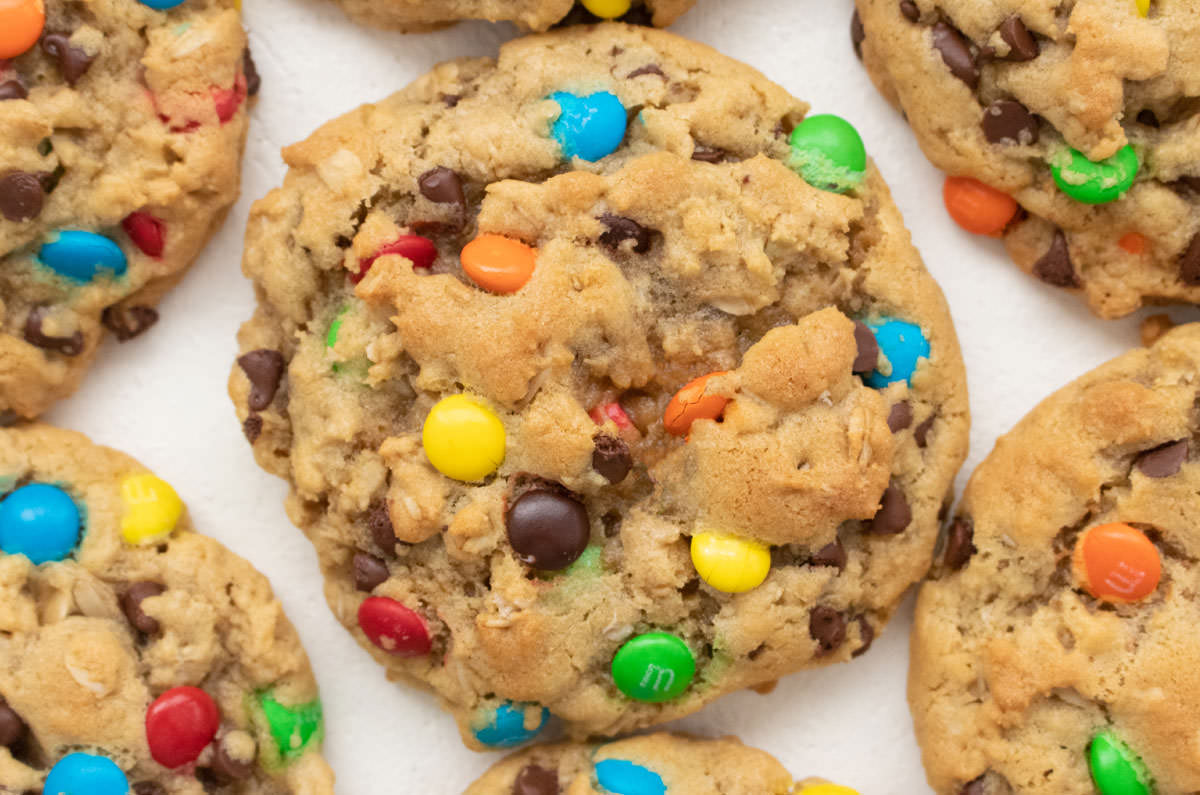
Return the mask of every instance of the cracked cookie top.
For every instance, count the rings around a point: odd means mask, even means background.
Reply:
[[[618,733],[685,715],[724,693],[861,653],[932,558],[938,516],[965,451],[967,416],[964,370],[949,316],[854,128],[833,116],[806,116],[807,107],[749,68],[670,34],[611,23],[531,37],[505,45],[498,60],[451,61],[382,103],[361,107],[286,150],[288,178],[252,208],[243,263],[260,303],[243,330],[229,389],[259,464],[291,481],[290,514],[316,544],[334,613],[394,676],[427,683],[455,715],[469,745],[506,745],[531,737],[552,712],[575,733]]]
[[[1200,647],[1193,630],[1196,596],[1193,567],[1200,547],[1195,531],[1200,515],[1195,462],[1200,325],[1191,324],[1168,333],[1151,347],[1132,351],[1096,369],[1045,400],[1002,439],[973,475],[943,545],[939,577],[921,587],[913,636],[909,696],[930,782],[939,794],[1091,793],[1093,778],[1100,792],[1155,792],[1168,795],[1200,791],[1200,752],[1194,728],[1200,702],[1194,682]]]
[[[496,22],[509,20],[526,30],[543,31],[555,26],[615,20],[631,24],[652,25],[662,27],[670,24],[694,5],[694,0],[336,0],[348,15],[362,24],[413,32],[430,30],[462,20],[481,19]]]

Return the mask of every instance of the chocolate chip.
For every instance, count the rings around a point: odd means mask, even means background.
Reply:
[[[253,760],[246,761],[240,760],[230,755],[224,742],[215,743],[211,761],[208,767],[215,775],[219,781],[226,783],[245,780],[253,775],[255,765]]]
[[[632,247],[633,253],[644,254],[650,250],[654,231],[628,218],[606,213],[597,218],[608,229],[599,236],[600,243],[613,250],[619,250],[623,242],[627,240],[635,241]]]
[[[623,481],[631,469],[632,461],[628,445],[622,440],[616,437],[605,434],[594,437],[594,451],[592,457],[592,466],[595,471],[604,477],[611,483],[615,484]]]
[[[665,81],[667,79],[665,74],[659,65],[655,64],[648,64],[632,71],[625,78],[630,79],[645,75],[654,75],[662,77]]]
[[[132,788],[134,795],[166,795],[166,791],[162,786],[155,782],[149,781],[144,781],[134,784]]]
[[[867,652],[873,643],[876,635],[875,629],[865,616],[856,616],[855,622],[859,625],[859,630],[861,641],[861,645],[851,654],[852,658],[856,658]]]
[[[360,552],[354,555],[353,562],[354,579],[357,590],[367,592],[373,591],[375,587],[386,581],[390,575],[387,565],[377,557]]]
[[[440,166],[427,171],[418,178],[419,189],[422,195],[430,201],[443,204],[453,204],[463,207],[466,202],[465,195],[461,179],[456,172],[448,168]]]
[[[960,791],[960,795],[985,795],[985,775],[980,776],[964,785]]]
[[[1081,286],[1074,269],[1065,235],[1061,230],[1056,230],[1050,249],[1033,265],[1033,273],[1036,277],[1053,286],[1067,288],[1076,288]],[[1198,281],[1200,281],[1200,246],[1197,246],[1196,266]]]
[[[1187,458],[1189,450],[1188,440],[1184,439],[1165,444],[1145,452],[1138,457],[1136,463],[1139,470],[1145,475],[1152,478],[1163,478],[1177,474]]]
[[[30,310],[24,328],[24,339],[30,344],[43,349],[57,352],[67,356],[75,356],[82,352],[84,345],[84,339],[82,334],[79,330],[69,336],[61,337],[47,335],[43,331],[43,325],[47,311],[46,307],[38,306]]]
[[[920,11],[916,4],[910,0],[903,0],[900,3],[900,10],[904,17],[911,22],[918,22],[920,18]]]
[[[457,94],[446,94],[444,93],[440,95],[441,101],[449,108],[454,108],[462,100],[462,96]]]
[[[854,336],[857,348],[856,356],[852,365],[852,371],[856,373],[869,373],[877,367],[879,356],[879,347],[875,336],[871,329],[860,321],[854,321]]]
[[[865,31],[862,24],[861,18],[856,8],[852,15],[850,23],[850,35],[853,48],[857,57],[861,60],[862,56],[862,45],[865,39]]]
[[[1187,285],[1200,285],[1200,232],[1190,242],[1180,259],[1180,278]]]
[[[95,57],[88,54],[83,50],[70,44],[68,35],[60,34],[46,34],[42,40],[42,47],[45,52],[56,59],[64,78],[69,86],[74,87],[75,83],[87,72]]]
[[[263,426],[263,421],[261,416],[255,413],[251,413],[242,424],[243,431],[244,435],[251,444],[254,444],[261,433]]]
[[[26,727],[24,722],[15,710],[10,707],[7,703],[0,699],[0,747],[10,747],[17,743],[24,735]]]
[[[18,80],[8,80],[10,81],[0,82],[0,101],[14,99],[25,99],[27,96],[27,92],[24,86]]]
[[[962,569],[977,550],[973,542],[973,523],[969,518],[959,517],[954,520],[947,531],[943,560],[946,567],[952,570]]]
[[[10,171],[0,178],[0,211],[9,221],[20,222],[37,217],[42,210],[44,198],[42,186],[38,176],[24,171]]]
[[[817,655],[822,656],[835,650],[845,641],[846,627],[846,621],[844,615],[833,608],[819,604],[810,612],[809,630],[810,636],[817,641],[819,647]]]
[[[932,28],[932,42],[934,47],[940,54],[943,61],[953,74],[972,89],[977,88],[980,74],[967,41],[959,31],[944,22],[938,22]]]
[[[1040,54],[1040,47],[1019,16],[1010,16],[1001,25],[999,30],[1002,39],[1009,45],[1010,49],[1007,60],[1020,62],[1032,60]]]
[[[257,349],[240,356],[237,361],[251,383],[251,389],[247,406],[254,411],[263,410],[270,405],[278,388],[284,367],[284,360],[281,352],[271,349]]]
[[[261,78],[251,54],[248,45],[243,52],[243,73],[246,79],[247,95],[252,96],[258,95],[261,85]]]
[[[378,547],[389,556],[394,556],[397,541],[386,500],[380,500],[372,504],[367,512],[366,519],[371,538]]]
[[[559,795],[559,786],[557,773],[534,764],[530,764],[521,769],[514,782],[511,795]]]
[[[871,521],[870,532],[875,534],[884,535],[896,534],[904,530],[910,524],[912,517],[910,506],[903,492],[895,485],[889,485],[881,497],[881,506]]]
[[[895,404],[891,407],[887,421],[890,429],[894,434],[910,426],[913,418],[913,412],[910,404],[905,400]]]
[[[129,306],[115,305],[106,308],[102,313],[101,321],[105,328],[112,332],[119,342],[126,342],[140,335],[146,331],[158,321],[160,315],[154,308],[146,306]]]
[[[934,423],[936,414],[930,416],[920,423],[914,430],[913,435],[918,447],[922,448],[926,447],[928,435]]]
[[[510,504],[506,513],[507,534],[511,545],[520,560],[540,570],[558,570],[566,567],[579,557],[587,546],[590,535],[590,524],[586,508],[563,487],[548,482],[533,487]]]
[[[1022,103],[1012,100],[998,100],[991,103],[985,110],[981,124],[985,136],[990,143],[1026,145],[1035,144],[1039,138],[1039,127],[1037,119]]]
[[[1160,123],[1158,117],[1151,109],[1142,109],[1136,116],[1136,121],[1140,124],[1154,128],[1160,128]]]
[[[162,594],[167,589],[163,585],[150,581],[140,581],[130,584],[120,599],[120,604],[130,624],[139,631],[147,635],[156,635],[160,630],[160,624],[156,619],[144,613],[140,605],[145,599]]]
[[[692,160],[714,164],[723,162],[728,154],[723,149],[708,147],[700,144],[696,144],[693,149]]]
[[[847,554],[839,538],[824,546],[811,556],[809,560],[809,565],[835,567],[840,570],[844,569],[847,559]]]

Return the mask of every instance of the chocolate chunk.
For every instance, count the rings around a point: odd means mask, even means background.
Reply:
[[[932,28],[932,42],[934,47],[940,54],[943,61],[950,70],[952,74],[974,90],[978,85],[980,73],[967,41],[959,31],[944,22],[938,22]]]
[[[557,772],[531,764],[524,767],[518,774],[513,784],[512,795],[559,795],[559,786]]]
[[[586,509],[570,492],[558,485],[547,482],[533,487],[510,504],[506,513],[507,534],[511,545],[520,560],[539,570],[561,570],[575,561],[587,546],[590,536],[590,523]]]
[[[88,54],[83,50],[70,44],[68,35],[54,33],[45,35],[42,40],[42,47],[45,52],[56,59],[63,76],[69,86],[74,87],[77,81],[87,72],[95,57]]]
[[[809,560],[809,565],[835,567],[840,570],[844,570],[847,560],[847,554],[839,538],[824,546],[812,555]]]
[[[125,342],[138,336],[146,331],[158,321],[160,315],[154,308],[146,306],[129,306],[115,305],[106,308],[102,313],[101,321],[105,328],[112,332],[119,342]]]
[[[890,430],[894,433],[907,428],[911,425],[913,417],[913,412],[910,404],[906,401],[902,401],[893,405],[890,410],[887,422]]]
[[[386,500],[380,500],[371,505],[366,516],[367,525],[372,539],[377,546],[389,556],[394,556],[397,541]]]
[[[246,780],[252,776],[255,768],[254,760],[243,761],[236,758],[229,753],[224,741],[214,742],[214,750],[209,768],[215,775],[219,781],[227,783]]]
[[[1189,450],[1188,440],[1184,439],[1162,445],[1141,454],[1137,459],[1136,464],[1139,470],[1145,475],[1152,478],[1163,478],[1177,474],[1187,458]]]
[[[22,171],[11,171],[0,177],[0,211],[9,221],[20,222],[37,217],[42,210],[44,198],[42,184],[37,175]]]
[[[873,518],[869,529],[871,533],[882,535],[889,535],[896,534],[904,530],[910,524],[912,517],[911,509],[905,496],[898,486],[893,484],[888,486],[881,498],[881,506]]]
[[[999,31],[1002,39],[1009,45],[1010,49],[1007,60],[1020,62],[1032,60],[1040,54],[1040,47],[1037,41],[1029,31],[1019,16],[1010,16],[1001,24]]]
[[[986,791],[985,786],[985,775],[980,776],[964,785],[960,791],[960,795],[985,795]]]
[[[456,172],[448,168],[439,166],[427,171],[418,178],[419,189],[422,195],[430,201],[443,204],[454,204],[464,208],[466,202],[464,190],[461,179]]]
[[[1055,232],[1049,251],[1033,265],[1033,275],[1052,286],[1067,288],[1079,288],[1081,284],[1074,269],[1065,235],[1060,229]],[[1196,263],[1197,279],[1200,284],[1200,246],[1196,246]]]
[[[926,447],[928,435],[934,423],[936,415],[934,413],[920,423],[914,430],[914,439],[920,448]]]
[[[1190,242],[1180,259],[1180,278],[1185,284],[1193,286],[1200,285],[1200,232]]]
[[[9,80],[4,82],[0,82],[0,101],[14,99],[25,99],[27,96],[27,92],[24,86],[17,80]]]
[[[254,411],[263,410],[270,405],[278,388],[284,367],[284,359],[279,351],[268,349],[258,349],[240,356],[237,361],[251,383],[251,389],[247,406]]]
[[[920,18],[920,11],[916,4],[911,0],[902,0],[900,3],[900,10],[904,17],[911,22],[918,22]]]
[[[162,786],[155,782],[149,781],[142,781],[133,785],[132,790],[135,795],[166,795],[166,791]]]
[[[592,457],[592,463],[593,469],[613,484],[623,481],[631,469],[632,461],[628,445],[622,440],[616,437],[605,434],[594,437],[594,451]]]
[[[0,747],[11,747],[23,737],[26,727],[24,722],[17,713],[0,698]]]
[[[254,96],[258,94],[261,86],[261,78],[251,54],[249,47],[244,48],[243,57],[243,72],[246,82],[247,92],[248,96]]]
[[[862,56],[862,45],[865,39],[865,33],[858,10],[856,8],[852,15],[850,25],[850,35],[853,48],[857,57],[861,60]]]
[[[1160,123],[1158,117],[1151,109],[1142,109],[1136,116],[1136,120],[1140,124],[1154,128],[1160,128]]]
[[[810,635],[820,645],[816,656],[822,656],[835,650],[845,641],[846,627],[846,620],[843,614],[831,607],[818,604],[810,613],[809,629]]]
[[[257,439],[260,435],[263,427],[263,421],[261,416],[255,413],[251,413],[243,423],[243,431],[244,435],[251,444],[255,443]]]
[[[43,349],[57,352],[67,356],[75,356],[82,352],[84,345],[84,339],[80,330],[67,337],[50,336],[43,332],[43,325],[47,311],[46,307],[38,306],[30,310],[24,328],[24,339],[30,344]]]
[[[715,164],[723,162],[728,154],[723,149],[709,147],[699,144],[695,144],[691,160]]]
[[[619,250],[623,242],[627,240],[635,241],[632,247],[633,253],[644,254],[650,250],[654,231],[641,225],[632,219],[607,213],[597,218],[608,229],[599,236],[600,243],[613,250]]]
[[[1039,126],[1037,118],[1022,104],[1014,100],[998,100],[993,102],[986,108],[980,125],[989,143],[1006,144],[1029,145],[1034,144],[1039,140]]]
[[[626,77],[630,79],[645,75],[654,75],[659,76],[666,80],[666,75],[658,64],[647,64],[629,73]]]
[[[879,351],[878,343],[874,334],[870,328],[860,321],[854,321],[854,336],[857,348],[856,356],[852,365],[852,371],[856,373],[868,373],[874,370],[878,365]]]
[[[875,629],[865,616],[860,615],[855,618],[856,624],[858,622],[861,641],[861,645],[851,654],[852,658],[856,658],[867,652],[873,643],[876,635]]]
[[[130,624],[139,631],[147,635],[156,635],[160,630],[160,624],[156,619],[144,613],[140,605],[145,599],[162,594],[167,589],[163,585],[150,581],[140,581],[130,584],[120,599],[120,604]]]
[[[948,529],[947,532],[943,557],[944,565],[951,570],[961,569],[967,563],[977,550],[973,542],[973,522],[968,518],[960,517],[955,519]]]
[[[373,591],[375,587],[386,581],[390,575],[387,565],[377,557],[360,552],[354,555],[353,562],[354,579],[357,590],[367,592]]]

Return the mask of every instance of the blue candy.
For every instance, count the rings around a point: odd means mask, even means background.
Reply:
[[[899,320],[884,318],[885,319],[863,321],[873,331],[882,354],[891,365],[891,373],[885,376],[876,369],[865,376],[864,380],[867,385],[873,388],[881,389],[894,382],[905,381],[911,384],[911,378],[921,358],[929,358],[930,346],[920,327],[914,324]]]
[[[540,721],[535,729],[531,730],[525,728],[525,705],[505,703],[497,707],[491,716],[487,725],[475,730],[475,736],[481,743],[493,747],[510,747],[522,744],[537,735],[545,725],[549,715],[548,709],[542,708]]]
[[[185,0],[140,0],[140,2],[149,7],[158,10],[166,10],[180,5]]]
[[[611,92],[597,92],[584,97],[564,92],[556,92],[549,97],[560,106],[561,111],[552,128],[552,136],[560,144],[564,158],[578,157],[584,160],[594,162],[612,153],[620,146],[626,131],[626,112],[619,99]]]
[[[126,775],[116,764],[106,757],[77,752],[67,755],[55,764],[47,776],[42,791],[44,795],[128,795],[130,788]]]
[[[30,484],[15,491],[0,503],[0,550],[9,555],[24,554],[35,564],[61,560],[68,556],[79,542],[81,523],[79,511],[72,499],[61,488],[44,484]]]
[[[88,282],[95,278],[99,271],[108,271],[114,276],[124,275],[127,268],[126,257],[117,244],[105,237],[94,233],[74,230],[59,231],[39,249],[38,259],[42,264],[69,279],[79,282]]]
[[[595,764],[595,771],[598,782],[603,789],[616,795],[665,795],[667,788],[661,776],[646,768],[626,760],[606,759]]]

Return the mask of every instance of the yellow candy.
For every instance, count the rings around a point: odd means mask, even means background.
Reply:
[[[153,543],[164,538],[173,531],[183,511],[183,503],[170,484],[149,473],[126,477],[120,484],[121,494],[126,510],[121,522],[121,533],[128,544],[137,545]]]
[[[711,531],[703,531],[693,536],[691,543],[691,555],[694,566],[702,579],[712,587],[720,591],[731,593],[740,593],[754,589],[764,581],[770,570],[770,548],[758,542]]]
[[[1141,17],[1148,17],[1151,0],[1135,0],[1138,12]]]
[[[796,795],[859,795],[858,792],[850,788],[834,784],[826,783],[821,783],[807,786],[800,790]]]
[[[495,471],[504,460],[506,447],[505,429],[498,417],[491,410],[465,395],[460,394],[447,397],[435,404],[428,414],[423,427],[422,441],[425,452],[433,466],[448,477],[463,481],[479,481]]]
[[[623,15],[629,11],[631,6],[630,0],[582,0],[583,5],[589,12],[598,17],[606,19],[614,19]]]

